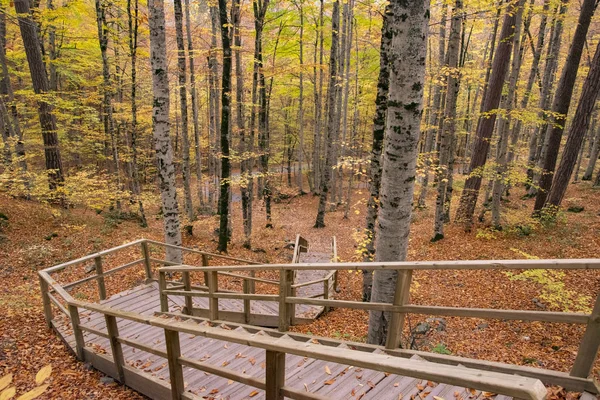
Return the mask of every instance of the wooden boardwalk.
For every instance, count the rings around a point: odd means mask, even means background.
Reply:
[[[401,376],[288,354],[286,358],[286,384],[300,390],[334,399],[356,399],[433,400],[437,398],[460,400],[490,398],[488,393],[451,385],[439,384],[416,378]],[[180,334],[182,356],[217,367],[225,367],[262,380],[265,376],[265,353],[263,349],[202,337]],[[214,375],[190,368],[183,367],[185,389],[189,394],[212,399],[262,399],[266,396],[263,391]],[[156,284],[150,284],[113,296],[102,303],[119,310],[132,312],[150,316],[160,312],[160,303]],[[144,374],[150,379],[169,384],[169,370],[167,361],[164,357],[123,345],[123,356],[126,364]],[[120,336],[126,339],[144,343],[161,352],[166,351],[164,330],[156,327],[117,318]],[[112,361],[111,347],[108,339],[93,333],[84,332],[87,353]],[[80,318],[82,326],[106,333],[106,324],[104,314],[88,311],[81,311]],[[75,349],[75,340],[68,320],[56,321],[55,327],[71,349]],[[247,328],[228,325],[222,328],[250,334],[267,335],[264,331],[246,330]],[[165,391],[154,399],[172,398],[170,392]],[[171,300],[170,307],[183,306],[182,302]],[[209,323],[190,320],[187,323],[205,325]],[[510,399],[505,396],[492,396],[499,400]],[[108,365],[104,372],[112,371]],[[343,349],[348,347],[344,344],[340,344]],[[95,366],[102,368],[102,362]],[[317,339],[308,339],[309,343]],[[382,353],[379,349],[374,353]],[[173,318],[174,323],[179,318]]]

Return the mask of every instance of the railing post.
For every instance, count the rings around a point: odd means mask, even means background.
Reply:
[[[207,255],[206,254],[202,254],[202,266],[206,267],[209,266],[209,260]],[[204,272],[204,282],[207,287],[208,285],[208,279],[209,281],[208,273],[206,272]]]
[[[329,279],[327,279],[323,281],[324,287],[324,292],[323,296],[325,300],[328,300],[329,298],[329,286],[330,284]],[[330,310],[330,306],[325,306],[324,309],[325,312],[329,312]]]
[[[80,319],[79,315],[78,308],[74,305],[69,304],[68,307],[74,336],[75,340],[75,350],[77,358],[81,361],[84,361],[84,353],[83,349],[85,344],[82,330],[80,328]]]
[[[219,307],[218,299],[215,294],[218,290],[218,279],[216,271],[209,271],[208,274],[208,287],[209,295],[208,299],[209,305],[209,320],[218,320],[218,305]]]
[[[291,325],[295,325],[297,323],[296,316],[296,304],[289,304],[289,308],[291,315],[290,317]],[[291,288],[291,296],[296,298],[297,294],[297,288]],[[293,282],[294,284],[295,282],[295,276]],[[294,273],[296,272],[295,270]]]
[[[98,291],[99,293],[100,300],[105,300],[106,298],[106,293],[105,282],[103,274],[103,269],[102,260],[101,256],[99,256],[94,258],[95,268],[97,276]]]
[[[403,312],[392,312],[385,345],[387,349],[394,349],[399,348],[405,315]],[[409,299],[412,276],[412,270],[399,270],[398,275],[393,305],[400,306],[405,305]]]
[[[265,396],[266,400],[283,400],[285,396],[281,393],[281,389],[285,384],[285,358],[286,354],[284,353],[274,351],[266,350],[266,385]]]
[[[244,321],[247,325],[249,322],[250,318],[250,314],[251,308],[249,299],[244,299],[243,301]],[[250,293],[249,288],[249,280],[245,279],[244,279],[242,285],[243,283],[243,292],[244,294],[248,294]]]
[[[151,281],[153,278],[152,269],[151,271],[150,251],[149,253],[148,243],[144,241],[141,244],[142,253],[144,261],[145,273],[146,273],[147,281]]]
[[[575,361],[572,369],[570,375],[575,377],[586,378],[590,375],[600,347],[600,293],[597,297],[593,310],[589,318],[585,333],[581,341]]]
[[[49,288],[48,284],[42,276],[39,276],[39,279],[44,312],[46,323],[49,328],[52,328],[52,321],[53,317],[50,299],[48,296]]]
[[[183,280],[184,290],[188,292],[190,292],[185,297],[185,309],[187,315],[192,315],[193,303],[193,299],[191,295],[191,286],[190,272],[186,271],[187,272],[183,272]]]
[[[292,309],[291,305],[286,302],[287,297],[291,295],[292,286],[293,282],[293,271],[285,269],[281,269],[280,274],[279,303],[279,331],[285,332],[289,329],[290,323],[292,316]]]
[[[159,271],[159,296],[160,300],[161,312],[169,312],[168,298],[166,294],[164,292],[167,288],[166,275],[165,271]]]
[[[167,355],[170,379],[172,398],[174,400],[181,400],[184,392],[184,381],[182,365],[179,362],[179,357],[181,356],[179,332],[165,329],[165,335]]]
[[[105,318],[111,349],[113,356],[114,363],[116,368],[119,382],[123,383],[125,382],[123,365],[124,367],[124,358],[121,344],[118,340],[119,332],[116,317],[111,315],[105,314]]]

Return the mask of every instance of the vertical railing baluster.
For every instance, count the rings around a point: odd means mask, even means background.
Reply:
[[[159,271],[159,296],[160,302],[161,312],[169,312],[168,297],[164,292],[167,288],[166,276],[166,272],[164,271]]]
[[[283,332],[288,330],[290,325],[292,309],[292,304],[287,303],[286,299],[291,296],[291,287],[293,283],[293,271],[285,269],[280,270],[279,305],[279,325],[278,323],[279,331]]]
[[[147,281],[148,282],[152,280],[153,278],[151,267],[150,253],[149,250],[148,243],[144,241],[144,242],[141,243],[142,255],[144,260],[144,264]]]
[[[111,315],[105,314],[105,319],[106,323],[107,331],[109,338],[111,349],[113,355],[113,359],[117,372],[119,382],[125,383],[124,370],[124,363],[125,363],[121,344],[118,340],[119,332],[116,317]]]
[[[102,260],[101,256],[99,256],[94,258],[95,268],[96,273],[97,277],[97,281],[98,289],[100,300],[105,300],[106,298],[106,290],[104,277],[103,272],[103,267]]]
[[[218,292],[218,277],[216,271],[209,271],[208,274],[208,285],[209,295],[208,299],[209,305],[209,320],[218,320],[218,308],[219,304],[218,299],[216,292]]]
[[[251,308],[249,299],[244,299],[243,301],[244,321],[247,325],[249,323],[250,319],[250,308]],[[243,283],[243,293],[245,294],[249,294],[249,281],[246,279],[244,279],[242,285]]]
[[[185,389],[184,384],[183,370],[182,365],[178,362],[181,355],[179,332],[165,329],[165,335],[167,355],[170,379],[172,398],[174,400],[181,400]]]
[[[265,395],[266,400],[283,400],[284,396],[281,392],[281,388],[285,386],[285,358],[286,354],[284,353],[274,351],[266,350],[266,371],[265,382],[266,386]]]
[[[390,324],[388,330],[385,347],[388,349],[395,349],[399,347],[405,317],[405,313],[401,312],[392,312]],[[393,305],[400,306],[404,305],[409,301],[410,288],[412,277],[412,270],[399,270],[398,275]]]
[[[39,276],[39,280],[43,304],[44,314],[47,326],[52,329],[52,323],[53,315],[50,300],[48,296],[49,290],[49,285],[42,276]]]
[[[323,281],[324,287],[324,291],[323,296],[325,300],[328,300],[329,298],[329,286],[330,284],[329,279],[327,279]],[[330,311],[330,306],[326,305],[324,308],[325,313]]]
[[[186,271],[187,272],[183,272],[183,282],[184,290],[189,293],[187,293],[185,297],[185,309],[184,313],[188,315],[192,315],[193,303],[193,298],[191,295],[191,283],[190,272]]]
[[[209,260],[207,255],[206,254],[202,254],[202,266],[206,267],[209,266]],[[209,280],[208,273],[206,272],[204,272],[204,282],[207,287],[208,285],[208,278]]]
[[[73,333],[75,340],[75,350],[77,358],[81,361],[84,361],[84,351],[83,351],[85,343],[83,333],[80,327],[80,319],[78,310],[77,306],[69,304],[68,308],[70,316]]]
[[[593,366],[599,350],[600,348],[600,293],[596,299],[592,312],[589,318],[585,333],[581,341],[575,361],[572,369],[570,375],[575,377],[586,378],[592,373]]]

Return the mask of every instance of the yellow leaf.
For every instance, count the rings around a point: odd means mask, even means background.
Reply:
[[[24,394],[17,398],[17,400],[32,400],[43,394],[46,389],[48,388],[49,384],[44,384],[46,385],[39,386],[32,390]]]
[[[433,399],[436,400],[446,400],[442,397],[436,396],[433,396]]]
[[[253,391],[249,394],[249,397],[253,397],[257,395],[259,392],[255,390]]]
[[[40,369],[36,375],[35,381],[36,385],[40,385],[41,384],[47,379],[51,376],[52,368],[50,364],[48,364]]]
[[[327,365],[323,368],[325,368],[325,372],[329,375],[331,375],[331,371]]]
[[[16,393],[16,391],[15,387],[11,387],[5,390],[0,393],[0,400],[8,400],[12,398]]]
[[[7,387],[12,381],[13,375],[11,374],[9,374],[1,378],[0,379],[0,391]]]

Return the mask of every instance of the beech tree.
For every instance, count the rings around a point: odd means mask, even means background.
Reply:
[[[180,247],[182,243],[177,195],[175,184],[175,170],[173,162],[173,150],[171,144],[169,115],[170,109],[168,72],[165,24],[165,13],[163,0],[149,0],[148,7],[149,11],[150,47],[151,52],[150,57],[152,71],[153,93],[153,108],[152,112],[153,132],[156,153],[157,171],[161,196],[165,242]],[[167,261],[180,264],[183,260],[181,251],[167,246],[166,253]]]
[[[425,0],[409,2],[392,2],[390,19],[391,49],[388,56],[390,67],[388,105],[383,153],[379,211],[377,221],[376,261],[404,261],[407,255],[416,169],[417,147],[420,131],[420,122],[423,105],[423,90],[427,44],[427,34],[429,18],[429,2]],[[377,270],[374,274],[371,301],[392,303],[395,298],[408,299],[411,276],[411,271]],[[395,326],[390,326],[390,313],[379,311],[370,311],[369,316],[368,343],[377,344],[384,344],[389,329],[393,330],[392,338],[398,338],[401,321]],[[391,347],[397,347],[397,340],[392,339],[392,343],[387,343]]]
[[[40,48],[37,27],[30,13],[29,0],[14,0],[15,9],[18,14],[18,21],[28,63],[29,69],[34,91],[37,96],[38,114],[44,146],[45,166],[48,173],[48,182],[50,190],[56,190],[58,186],[64,182],[64,175],[57,131],[56,117],[53,112],[54,107],[47,98],[49,91],[49,82],[44,65]]]

